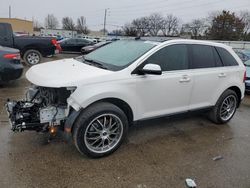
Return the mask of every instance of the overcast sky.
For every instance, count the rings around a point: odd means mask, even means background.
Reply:
[[[250,10],[250,0],[0,0],[0,17],[8,17],[8,8],[11,4],[12,12],[12,17],[23,18],[30,20],[34,19],[39,21],[40,23],[44,24],[44,19],[47,14],[54,14],[58,19],[60,23],[63,16],[70,16],[75,20],[80,16],[86,16],[88,27],[93,30],[98,30],[104,27],[103,26],[104,12],[105,8],[109,8],[107,18],[107,29],[112,30],[121,26],[135,18],[148,15],[155,12],[158,12],[164,15],[171,13],[180,18],[182,22],[186,22],[196,18],[202,18],[207,16],[209,12],[226,9],[231,11]]]

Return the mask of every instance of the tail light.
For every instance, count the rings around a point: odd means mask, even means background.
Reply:
[[[59,49],[59,52],[62,50],[60,44],[58,43],[56,39],[52,39],[51,42],[56,48],[58,51]]]
[[[243,82],[245,82],[247,80],[246,69],[244,72]]]
[[[19,53],[16,53],[12,54],[5,54],[3,57],[6,59],[19,60],[20,60],[20,54]]]

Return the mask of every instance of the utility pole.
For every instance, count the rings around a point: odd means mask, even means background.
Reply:
[[[107,12],[109,8],[107,8],[106,10],[105,8],[104,21],[104,26],[103,33],[105,37],[106,25]]]
[[[9,18],[11,18],[11,6],[9,6]]]

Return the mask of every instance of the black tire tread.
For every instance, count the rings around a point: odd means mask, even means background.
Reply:
[[[30,51],[34,51],[39,55],[40,59],[40,62],[39,60],[38,65],[41,61],[42,55],[38,50],[34,49],[29,49],[24,52],[23,59],[26,65],[29,66],[34,66],[30,64],[27,62],[27,57],[28,53],[32,52]]]
[[[103,157],[112,153],[117,149],[118,149],[125,137],[126,137],[128,129],[128,120],[125,114],[120,108],[113,104],[106,102],[101,102],[93,104],[84,110],[83,110],[77,119],[74,125],[73,132],[73,140],[76,147],[79,152],[84,155],[84,154],[90,157],[95,158]],[[123,122],[124,128],[122,137],[119,144],[114,148],[108,152],[106,153],[100,154],[94,153],[88,150],[84,145],[85,144],[80,145],[79,143],[83,143],[84,142],[79,142],[78,138],[79,140],[78,134],[81,130],[82,127],[85,126],[85,129],[88,124],[88,121],[92,118],[99,113],[107,111],[106,110],[115,112],[116,113],[120,115]]]
[[[239,100],[237,95],[235,91],[229,89],[222,93],[222,94],[219,98],[217,102],[216,103],[216,104],[209,113],[208,116],[209,119],[216,124],[224,124],[228,122],[231,118],[227,121],[223,121],[219,116],[219,114],[220,106],[223,101],[227,96],[232,94],[235,95],[236,99]]]

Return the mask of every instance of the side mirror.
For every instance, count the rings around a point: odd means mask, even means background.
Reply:
[[[162,74],[162,71],[160,66],[156,64],[146,64],[140,71],[140,73],[145,74],[160,75]]]

